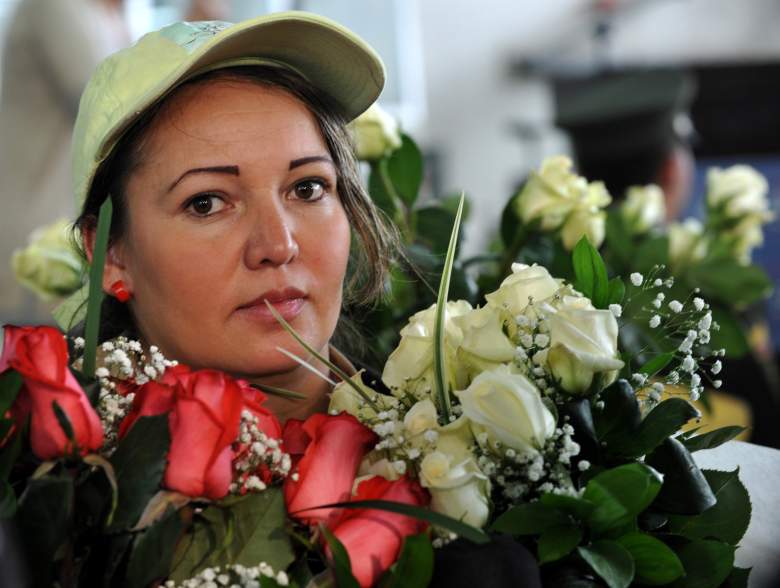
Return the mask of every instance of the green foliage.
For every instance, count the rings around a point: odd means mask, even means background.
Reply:
[[[664,475],[664,484],[654,505],[658,509],[671,513],[692,515],[699,514],[716,504],[716,498],[701,471],[695,463],[690,453],[680,441],[672,438],[666,438],[653,452],[646,456],[646,463],[656,469]]]
[[[2,418],[11,407],[19,394],[23,381],[21,375],[14,370],[9,369],[0,375],[0,418]]]
[[[693,287],[700,287],[702,293],[707,299],[716,300],[733,307],[744,308],[769,296],[772,290],[772,282],[763,269],[754,265],[742,265],[737,260],[727,257],[709,257],[701,262],[694,264],[688,269],[686,276],[688,283]]]
[[[612,440],[609,448],[612,453],[632,458],[639,457],[648,453],[654,449],[668,437],[676,432],[691,419],[700,417],[699,411],[686,401],[680,398],[669,398],[659,404],[649,412],[636,429],[623,437],[616,440]]]
[[[445,333],[445,314],[449,291],[452,268],[454,261],[463,207],[465,196],[461,196],[461,201],[455,219],[450,238],[438,292],[437,302],[434,326],[433,350],[434,383],[435,397],[438,401],[438,407],[441,412],[441,417],[445,422],[449,422],[450,408],[449,388],[447,382],[446,354],[444,345]]]
[[[406,205],[410,207],[416,202],[423,177],[423,160],[421,152],[415,142],[407,134],[401,134],[402,144],[400,148],[392,152],[387,162],[387,171],[398,194]]]
[[[744,431],[746,427],[736,426],[725,426],[704,434],[687,437],[681,441],[688,451],[692,453],[696,451],[715,448],[733,439]]]
[[[74,492],[73,481],[69,476],[45,476],[29,481],[19,500],[16,521],[17,529],[28,560],[37,564],[29,569],[38,585],[48,585],[51,574],[51,564],[61,558],[60,548],[69,540],[72,525]]]
[[[619,439],[636,429],[641,421],[641,415],[638,403],[633,389],[626,380],[620,379],[602,391],[600,399],[604,404],[603,409],[593,413],[593,421],[596,433],[599,439],[609,443],[611,439]]]
[[[595,542],[589,546],[579,547],[578,551],[580,555],[605,582],[611,588],[627,588],[631,583],[634,577],[634,561],[631,555],[625,548],[615,541],[604,540]]]
[[[595,507],[593,503],[583,498],[547,493],[541,496],[539,502],[546,506],[555,508],[563,512],[568,514],[578,520],[583,521],[588,520]]]
[[[717,331],[711,331],[711,340],[710,345],[714,348],[724,348],[728,357],[737,358],[743,357],[750,352],[750,346],[745,333],[745,329],[735,314],[722,306],[716,304],[711,307],[712,309],[713,320],[717,322],[720,327]]]
[[[284,570],[295,559],[289,537],[285,531],[286,514],[282,490],[278,487],[271,487],[260,493],[226,500],[205,509],[195,520],[192,527],[177,546],[171,575],[171,579],[180,582],[195,575],[207,567],[223,566],[229,563],[252,566],[264,561],[276,570]]]
[[[717,588],[731,575],[734,558],[735,547],[718,541],[708,540],[696,540],[682,546],[677,552],[685,570],[685,575],[680,578],[670,585],[673,588]]]
[[[403,588],[411,586],[428,586],[433,575],[434,555],[432,544],[426,533],[406,537],[399,557],[395,565],[391,569],[382,585],[383,588]]]
[[[155,580],[163,579],[168,575],[177,541],[183,529],[183,523],[177,511],[171,507],[162,518],[146,529],[135,536],[128,564],[126,576],[126,588],[143,588],[149,585]]]
[[[715,505],[698,515],[690,516],[672,515],[669,520],[669,530],[673,533],[681,535],[691,539],[716,539],[735,545],[739,543],[747,529],[750,520],[751,510],[750,498],[746,489],[739,479],[738,469],[732,472],[710,471],[704,469],[703,473],[717,501]]]
[[[500,515],[491,526],[491,531],[506,533],[517,536],[541,534],[552,528],[568,525],[570,521],[568,516],[555,506],[539,502],[517,504]]]
[[[671,352],[668,352],[658,355],[644,364],[638,371],[650,377],[651,377],[663,370],[674,358],[675,354]]]
[[[575,247],[572,253],[572,263],[575,275],[574,287],[591,300],[594,306],[601,309],[607,308],[609,301],[609,291],[610,287],[606,267],[599,253],[590,243],[586,237],[582,237]]]
[[[572,523],[550,528],[543,532],[539,538],[537,548],[538,559],[540,564],[544,564],[556,561],[566,556],[574,550],[579,544],[583,537],[583,530],[577,525]]]
[[[625,296],[625,285],[623,281],[620,277],[615,277],[609,281],[608,290],[608,299],[607,301],[609,305],[614,304],[621,304]]]
[[[102,286],[104,265],[107,252],[110,227],[113,210],[110,194],[101,206],[99,213],[92,259],[89,272],[89,293],[87,303],[87,312],[84,338],[85,342],[82,372],[89,377],[94,376],[100,320],[101,307],[104,296]]]
[[[149,501],[159,490],[165,469],[170,441],[167,414],[148,417],[139,417],[130,430],[122,440],[110,460],[117,479],[119,501],[113,517],[112,528],[117,529],[129,528],[135,525]]]
[[[633,463],[602,471],[591,479],[586,486],[583,497],[596,506],[589,516],[588,522],[593,532],[598,535],[630,523],[641,512],[651,504],[661,488],[662,478],[655,470],[641,463]]]
[[[647,534],[638,532],[632,532],[618,538],[617,542],[631,554],[635,564],[635,574],[637,582],[647,585],[662,585],[670,583],[682,575],[684,571],[682,564],[674,552],[663,542]]]
[[[4,481],[0,481],[0,520],[10,518],[15,514],[17,506],[16,497],[13,488],[8,482],[3,480]]]
[[[340,541],[328,530],[326,526],[321,525],[321,530],[331,551],[332,557],[331,563],[334,573],[336,579],[336,583],[339,588],[359,588],[359,584],[352,574],[350,561],[348,552]]]

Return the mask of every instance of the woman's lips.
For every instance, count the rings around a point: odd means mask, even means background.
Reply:
[[[302,312],[307,300],[307,296],[302,292],[296,289],[287,289],[280,291],[270,291],[265,293],[250,303],[240,306],[236,311],[239,315],[250,319],[257,320],[268,323],[278,323],[268,307],[269,302],[273,309],[278,313],[288,322],[292,320]]]

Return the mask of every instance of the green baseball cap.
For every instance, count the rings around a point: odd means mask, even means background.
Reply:
[[[83,92],[73,133],[72,160],[73,187],[77,204],[81,206],[89,192],[97,169],[110,154],[122,136],[142,113],[186,80],[211,70],[246,64],[272,64],[296,71],[327,96],[338,106],[347,120],[352,120],[368,108],[378,97],[384,85],[385,73],[382,61],[373,49],[359,37],[334,21],[315,14],[303,12],[282,12],[259,17],[234,24],[219,21],[179,22],[145,35],[132,46],[110,56],[97,67]]]

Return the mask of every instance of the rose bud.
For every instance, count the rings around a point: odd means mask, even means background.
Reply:
[[[48,460],[70,455],[76,448],[81,455],[98,449],[103,443],[103,428],[98,416],[81,387],[69,369],[68,349],[64,336],[54,327],[22,327],[6,326],[3,352],[0,358],[0,373],[12,368],[23,377],[23,386],[12,409],[15,421],[21,425],[29,414],[31,419],[30,438],[33,453],[41,459]],[[66,416],[71,426],[76,447],[66,436],[58,420],[53,407],[55,400]]]
[[[398,558],[402,544],[406,536],[422,532],[428,524],[412,517],[386,511],[363,509],[343,509],[340,516],[330,527],[334,535],[343,544],[349,555],[353,575],[364,588],[374,585],[383,572],[389,568]],[[405,476],[392,482],[378,475],[360,482],[352,501],[371,500],[383,500],[417,506],[427,506],[429,501],[428,493],[415,481]]]
[[[314,507],[348,500],[361,460],[378,440],[376,435],[351,415],[344,413],[337,415],[315,414],[308,418],[301,428],[310,440],[297,466],[297,471],[286,480],[284,490],[287,509],[291,516],[311,525],[326,521],[337,514],[333,509],[306,510]],[[285,433],[285,439],[293,437]]]

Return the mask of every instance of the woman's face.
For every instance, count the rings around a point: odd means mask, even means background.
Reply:
[[[133,294],[132,310],[144,340],[159,346],[166,355],[196,368],[214,368],[249,377],[282,375],[300,368],[277,350],[277,345],[305,358],[307,353],[280,327],[265,305],[268,300],[315,349],[325,349],[338,321],[350,241],[350,227],[336,189],[337,171],[312,113],[300,102],[283,91],[241,81],[219,80],[184,87],[167,103],[151,127],[141,148],[141,164],[132,172],[127,187],[128,229],[111,256],[116,265],[109,279],[123,279]]]

